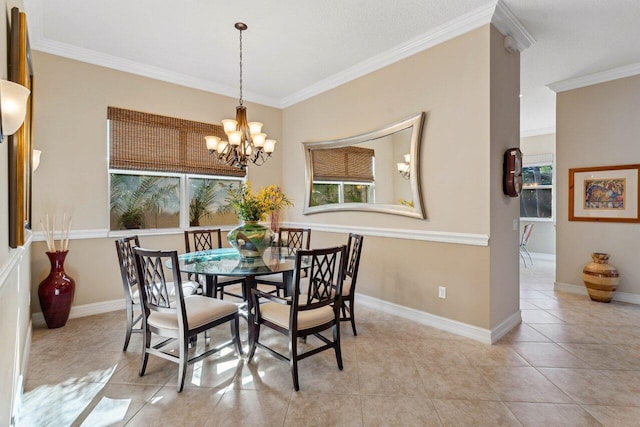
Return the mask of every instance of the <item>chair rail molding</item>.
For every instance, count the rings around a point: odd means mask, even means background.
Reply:
[[[342,233],[355,233],[369,236],[393,238],[459,244],[477,246],[489,246],[489,236],[484,234],[433,231],[410,229],[383,228],[348,225],[341,225],[312,223],[284,222],[283,225],[288,227],[309,228],[315,231],[320,231]]]

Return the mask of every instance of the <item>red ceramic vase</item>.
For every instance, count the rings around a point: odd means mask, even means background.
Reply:
[[[47,325],[50,329],[62,327],[66,324],[69,316],[75,290],[75,281],[64,272],[64,262],[68,251],[57,251],[55,252],[46,252],[51,264],[51,270],[48,276],[39,284],[38,294],[43,314]]]

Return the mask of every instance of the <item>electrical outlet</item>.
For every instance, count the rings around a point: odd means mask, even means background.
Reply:
[[[440,286],[438,289],[438,297],[442,299],[445,299],[446,297],[446,287]]]

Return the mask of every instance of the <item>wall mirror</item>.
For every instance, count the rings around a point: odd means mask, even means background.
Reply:
[[[426,218],[420,186],[420,146],[425,114],[422,112],[404,120],[364,134],[336,140],[315,142],[304,142],[306,161],[306,189],[304,214],[350,210],[388,213],[418,218]]]

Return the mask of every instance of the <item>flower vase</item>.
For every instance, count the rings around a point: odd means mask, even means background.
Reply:
[[[230,244],[240,255],[241,259],[261,258],[265,251],[271,244],[274,238],[274,234],[272,230],[260,224],[256,221],[246,221],[245,223],[238,226],[233,229],[228,233],[227,238]]]
[[[38,294],[42,310],[47,326],[51,329],[65,326],[68,319],[75,291],[75,281],[64,272],[64,262],[67,255],[68,251],[57,251],[55,252],[46,252],[51,264],[51,270],[49,274],[39,285]]]
[[[619,274],[616,268],[608,263],[609,254],[601,253],[592,253],[591,256],[593,261],[585,265],[583,269],[583,280],[590,297],[594,301],[603,302],[607,303],[611,301],[614,293],[617,288],[619,280]]]

